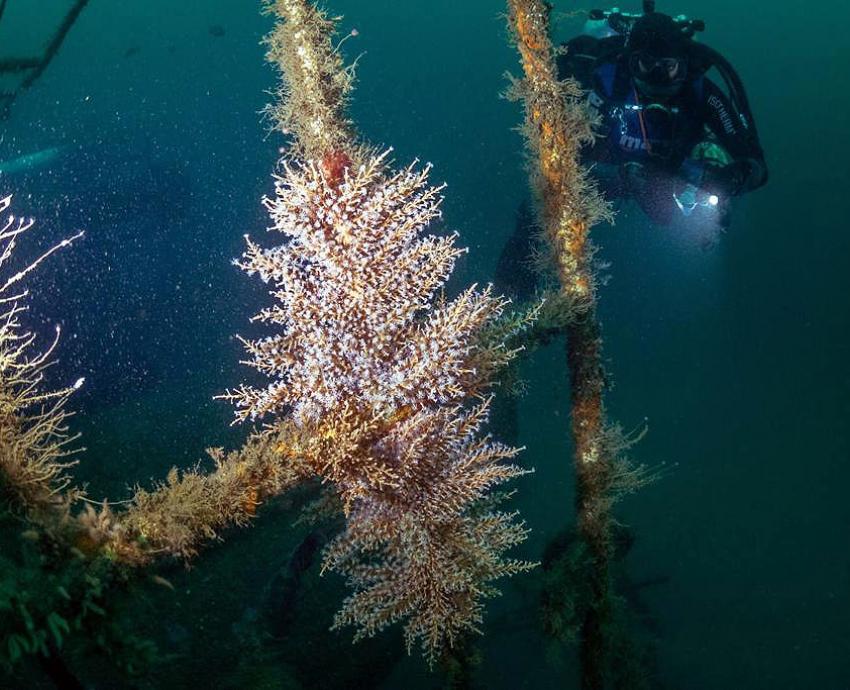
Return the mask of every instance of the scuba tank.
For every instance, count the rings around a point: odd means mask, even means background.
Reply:
[[[589,14],[582,31],[582,35],[589,36],[596,39],[603,39],[619,35],[618,29],[608,21],[611,14],[615,14],[620,15],[619,7],[615,7],[606,12],[601,10],[592,10]]]
[[[627,36],[635,22],[643,16],[655,12],[655,0],[644,0],[642,13],[630,13],[622,12],[617,6],[609,10],[594,9],[589,12],[586,28],[597,30],[596,37],[601,38],[616,35]],[[691,39],[698,32],[705,31],[705,21],[696,19],[692,20],[683,15],[679,15],[673,18],[681,28],[684,35]],[[605,27],[603,31],[607,36],[597,35],[601,33],[597,27]]]
[[[582,35],[596,39],[596,45],[594,52],[597,62],[613,59],[627,49],[630,32],[637,21],[645,15],[655,12],[656,0],[643,0],[643,11],[639,13],[626,13],[615,7],[609,10],[595,9],[590,11]],[[740,76],[726,58],[706,44],[690,40],[688,53],[689,71],[690,75],[701,75],[713,68],[720,74],[738,118],[752,142],[758,145],[758,136],[747,96]],[[705,31],[705,21],[698,19],[691,19],[684,15],[672,17],[686,38],[694,39],[696,34]]]

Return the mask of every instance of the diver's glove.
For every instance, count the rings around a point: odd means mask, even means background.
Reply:
[[[661,226],[669,224],[674,217],[675,209],[673,202],[674,194],[678,182],[676,177],[657,167],[634,162],[628,162],[619,167],[621,181],[626,195],[634,200],[654,223]]]
[[[732,163],[725,166],[710,165],[705,167],[702,174],[702,178],[698,186],[707,194],[713,194],[723,199],[740,194],[743,189],[746,174],[739,163]]]

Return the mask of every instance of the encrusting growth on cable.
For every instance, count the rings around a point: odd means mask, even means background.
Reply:
[[[246,525],[256,514],[259,506],[268,499],[286,491],[303,479],[289,466],[281,462],[276,450],[283,441],[291,438],[291,425],[283,425],[279,428],[252,433],[240,449],[228,452],[218,448],[207,451],[215,464],[211,472],[202,471],[200,466],[182,471],[173,467],[164,481],[160,482],[150,491],[137,487],[128,505],[116,512],[106,504],[94,510],[90,504],[78,519],[83,528],[77,546],[86,553],[99,551],[120,562],[137,567],[151,564],[157,557],[168,556],[188,561],[196,555],[202,543],[217,538],[225,528]]]
[[[649,482],[653,475],[642,467],[633,467],[622,453],[628,446],[618,428],[607,421],[604,400],[606,381],[603,364],[601,328],[597,313],[595,250],[589,236],[590,228],[599,221],[612,219],[611,207],[601,196],[581,162],[581,148],[594,139],[593,120],[580,86],[574,79],[559,81],[554,50],[549,36],[551,5],[543,0],[508,0],[508,20],[523,66],[524,80],[513,79],[507,96],[522,101],[525,116],[523,130],[527,142],[532,189],[537,197],[539,222],[548,241],[552,261],[556,267],[563,295],[575,308],[575,314],[566,327],[568,365],[570,377],[572,431],[577,488],[576,495],[577,528],[592,558],[591,599],[582,627],[582,687],[591,690],[606,688],[608,612],[610,608],[609,567],[613,551],[611,507],[617,498]]]
[[[341,42],[334,46],[335,21],[327,17],[324,12],[310,3],[302,0],[267,0],[266,11],[280,18],[266,40],[268,61],[279,69],[280,81],[275,101],[264,110],[278,130],[292,137],[290,154],[304,160],[321,161],[326,158],[332,163],[333,157],[339,155],[353,156],[355,152],[352,148],[355,137],[353,125],[346,113],[355,79],[354,64],[346,65],[339,49]]]
[[[550,7],[541,0],[508,0],[509,21],[525,72],[525,79],[519,80],[508,75],[511,85],[506,94],[509,99],[521,101],[525,112],[525,120],[522,130],[529,147],[532,188],[538,198],[539,216],[564,293],[575,301],[577,308],[586,307],[595,297],[596,282],[593,265],[594,250],[589,235],[590,228],[601,220],[612,220],[612,212],[579,160],[581,147],[593,140],[593,118],[585,103],[582,88],[573,80],[559,81],[554,51],[548,34]]]

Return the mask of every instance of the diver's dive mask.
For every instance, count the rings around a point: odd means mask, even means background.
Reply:
[[[656,98],[676,95],[682,88],[688,73],[688,64],[686,60],[670,57],[659,58],[643,53],[637,53],[629,57],[629,67],[636,84],[641,93]]]
[[[630,55],[630,69],[634,76],[650,83],[665,83],[684,79],[687,71],[687,65],[686,61],[677,57],[658,57],[647,51],[636,51]]]
[[[641,92],[653,96],[669,96],[678,92],[687,77],[688,69],[687,59],[672,56],[658,57],[647,51],[634,51],[629,57],[629,68],[632,75]]]

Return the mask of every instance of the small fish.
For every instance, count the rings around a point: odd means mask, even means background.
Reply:
[[[50,147],[33,153],[22,155],[10,160],[0,161],[0,174],[13,174],[38,168],[49,164],[55,160],[63,151],[63,147]]]
[[[154,583],[167,588],[171,590],[171,591],[175,591],[175,587],[170,581],[165,578],[158,575],[151,575],[150,580]]]
[[[225,34],[225,30],[223,26],[217,24],[209,26],[209,32],[212,36],[217,37],[223,37]]]

